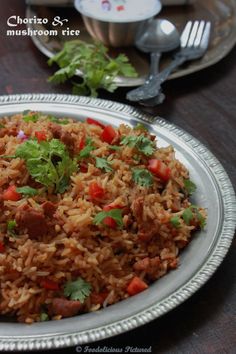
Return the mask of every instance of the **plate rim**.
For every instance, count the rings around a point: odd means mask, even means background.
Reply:
[[[107,100],[87,97],[58,94],[16,94],[18,95],[0,96],[0,107],[14,104],[29,103],[53,103],[73,105],[89,105],[93,107],[129,115],[136,119],[140,119],[150,124],[154,124],[162,127],[170,132],[186,144],[189,148],[194,150],[203,157],[217,182],[217,185],[220,189],[222,201],[224,208],[225,216],[223,220],[221,231],[209,256],[204,264],[201,264],[199,269],[196,274],[173,293],[159,302],[148,307],[144,310],[127,318],[99,327],[75,333],[64,333],[59,336],[55,334],[51,335],[40,335],[36,337],[8,337],[0,334],[0,350],[14,350],[21,351],[27,350],[59,348],[88,343],[103,339],[126,332],[128,330],[134,329],[141,325],[145,324],[161,316],[182,303],[196,292],[212,275],[220,265],[227,253],[233,239],[236,222],[236,200],[234,190],[228,175],[219,161],[208,149],[208,148],[190,134],[174,124],[166,121],[165,119],[144,113],[138,109],[121,103]]]

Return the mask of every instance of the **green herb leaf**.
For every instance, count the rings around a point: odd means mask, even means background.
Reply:
[[[180,219],[178,216],[175,216],[170,219],[170,223],[171,223],[173,227],[178,228],[181,226]]]
[[[16,236],[15,229],[15,228],[17,224],[15,220],[9,220],[7,223],[7,230],[8,234],[9,234],[14,237]]]
[[[188,225],[190,225],[190,223],[193,219],[194,216],[192,211],[191,208],[191,207],[187,208],[186,208],[183,213],[182,215],[184,222]]]
[[[190,179],[185,179],[184,182],[184,186],[188,194],[191,195],[195,192],[197,187],[196,186]]]
[[[91,138],[88,138],[86,141],[86,146],[81,150],[79,154],[79,158],[83,158],[90,157],[90,155],[91,151],[95,150],[95,148],[93,144],[93,142]]]
[[[48,116],[47,118],[52,122],[62,125],[64,125],[69,124],[69,120],[68,119],[64,119],[53,116]]]
[[[27,186],[23,186],[25,187],[20,187],[16,189],[16,191],[24,196],[28,196],[30,197],[34,196],[38,194],[38,190],[34,188]]]
[[[64,295],[72,300],[79,300],[82,304],[86,298],[90,295],[92,286],[81,278],[78,278],[78,279],[74,281],[70,281],[65,284],[64,289]]]
[[[120,146],[114,145],[109,145],[109,149],[112,150],[118,151],[122,148]]]
[[[70,177],[77,169],[77,164],[75,159],[71,159],[65,145],[61,141],[57,139],[53,139],[49,141],[43,141],[39,143],[35,140],[28,140],[19,146],[16,151],[16,156],[25,160],[27,168],[31,176],[38,182],[44,185],[49,188],[55,189],[55,191],[62,194],[69,185]]]
[[[63,49],[49,60],[47,64],[51,65],[56,62],[60,68],[60,69],[52,75],[49,79],[50,82],[58,83],[62,83],[71,78],[75,75],[77,69],[83,72],[83,78],[81,83],[73,82],[73,94],[79,94],[97,96],[98,92],[97,91],[101,88],[113,92],[117,87],[114,83],[114,78],[118,75],[123,75],[136,78],[137,74],[133,66],[128,62],[128,58],[122,54],[115,58],[112,58],[107,54],[108,50],[102,43],[96,42],[93,44],[81,41],[76,39],[77,40],[68,41],[64,43]]]
[[[40,117],[40,114],[39,113],[35,113],[28,111],[24,111],[23,114],[23,120],[26,122],[32,122],[36,123]]]
[[[111,172],[113,171],[113,167],[112,169],[111,165],[105,158],[95,157],[96,165],[97,168],[104,169],[106,173],[107,172]]]
[[[206,220],[200,212],[198,207],[194,205],[191,205],[191,206],[185,209],[182,215],[183,219],[188,226],[195,216],[196,216],[199,222],[199,224],[202,229],[204,228],[206,224]]]
[[[138,184],[145,187],[149,187],[152,186],[153,182],[153,177],[151,173],[146,169],[140,169],[136,168],[138,169],[133,169],[133,173],[132,176],[134,181]]]
[[[49,319],[49,317],[47,313],[43,312],[41,312],[40,315],[40,321],[42,322],[50,320]]]
[[[148,129],[144,124],[140,123],[138,123],[134,128],[134,130],[139,130],[148,131]]]
[[[141,136],[129,136],[122,138],[121,143],[122,145],[126,145],[130,147],[134,147],[142,153],[148,156],[152,155],[154,151],[154,143],[148,138],[143,135],[139,135]]]
[[[5,128],[5,126],[4,125],[0,123],[0,129]]]
[[[99,225],[99,224],[103,223],[103,222],[106,217],[110,217],[115,220],[118,227],[121,228],[123,227],[123,225],[122,210],[120,209],[113,209],[109,211],[103,211],[97,214],[93,220],[93,222],[95,225]]]

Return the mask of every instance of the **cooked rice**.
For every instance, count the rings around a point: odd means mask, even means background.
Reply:
[[[49,308],[53,298],[64,298],[63,289],[64,284],[79,277],[90,283],[94,294],[107,293],[103,304],[93,304],[90,296],[84,301],[83,312],[94,311],[104,306],[112,304],[128,297],[127,286],[136,275],[149,284],[166,274],[170,270],[176,268],[179,262],[179,250],[187,245],[190,240],[192,232],[200,226],[197,220],[188,225],[181,219],[181,227],[175,228],[169,220],[174,216],[179,215],[191,204],[184,190],[184,180],[189,178],[189,172],[181,162],[175,159],[173,147],[157,148],[151,157],[140,154],[141,162],[133,157],[138,154],[134,147],[122,146],[118,151],[111,151],[108,143],[101,141],[100,136],[102,131],[101,127],[69,119],[69,123],[60,127],[64,131],[69,132],[75,141],[73,155],[79,155],[81,136],[92,137],[96,149],[91,153],[98,157],[106,157],[114,170],[108,173],[96,167],[93,158],[88,158],[84,161],[87,165],[87,171],[74,173],[71,177],[71,184],[64,194],[47,193],[41,184],[35,182],[29,174],[24,160],[19,158],[0,158],[0,196],[10,185],[35,187],[42,190],[41,194],[28,198],[24,197],[18,201],[0,200],[0,241],[4,246],[4,251],[0,252],[0,314],[14,316],[21,322],[31,323],[35,321],[40,321],[42,309]],[[58,206],[50,224],[50,231],[41,237],[30,237],[26,230],[17,230],[15,237],[7,231],[8,220],[14,220],[18,209],[26,205],[41,211],[40,204],[49,200]],[[0,155],[13,155],[21,142],[16,134],[20,129],[29,137],[34,137],[36,131],[45,131],[48,140],[52,139],[51,121],[43,114],[37,122],[25,122],[21,114],[0,120],[5,127],[0,129]],[[171,176],[166,184],[155,176],[152,187],[143,187],[135,183],[132,178],[132,167],[145,168],[149,158],[155,158],[165,163],[171,170]],[[93,220],[96,214],[102,211],[104,206],[112,203],[124,207],[123,220],[124,227],[114,229],[100,225],[94,225]],[[89,186],[94,180],[105,190],[105,197],[95,200],[90,199]],[[150,134],[139,129],[135,130],[122,124],[117,130],[120,136],[138,135],[143,134],[152,139]],[[40,284],[40,279],[49,279],[59,284],[60,289],[56,291],[44,289]],[[61,319],[60,314],[54,314],[51,319]],[[119,139],[113,143],[119,146]],[[204,210],[198,210],[204,216]]]

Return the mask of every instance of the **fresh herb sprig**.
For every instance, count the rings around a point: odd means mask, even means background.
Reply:
[[[73,94],[90,95],[96,97],[98,94],[98,89],[104,89],[112,93],[118,86],[114,83],[114,78],[118,75],[129,77],[137,77],[137,74],[133,66],[129,63],[128,59],[124,54],[120,54],[115,58],[111,58],[108,54],[108,49],[101,42],[87,43],[77,39],[75,40],[65,42],[62,50],[51,58],[49,59],[48,64],[51,65],[55,62],[61,68],[53,74],[48,80],[51,82],[58,84],[63,83],[74,76],[76,74],[76,70],[80,70],[83,74],[82,83],[72,82],[73,86]]]
[[[25,197],[32,197],[38,194],[38,190],[34,188],[28,186],[24,186],[22,187],[18,187],[16,190],[17,192],[21,194]]]
[[[52,188],[58,193],[64,193],[67,188],[69,184],[70,177],[74,171],[75,172],[77,168],[77,164],[75,159],[71,159],[65,145],[61,141],[57,139],[53,139],[50,141],[43,141],[39,143],[35,140],[28,140],[20,145],[17,149],[15,153],[15,157],[21,158],[25,160],[27,168],[30,174],[35,180],[48,188]]]
[[[151,156],[153,154],[154,150],[154,143],[147,137],[143,135],[138,135],[140,136],[131,136],[123,137],[121,141],[121,145],[126,145],[130,147],[134,147],[140,152],[147,156]]]
[[[149,187],[153,185],[153,175],[146,169],[134,168],[136,169],[133,169],[132,177],[135,182],[136,183],[144,187]]]
[[[113,167],[112,169],[110,162],[108,162],[105,158],[95,157],[95,159],[96,167],[102,169],[106,171],[104,172],[111,172],[113,171]]]
[[[79,158],[86,158],[90,157],[90,153],[94,150],[95,150],[95,147],[92,139],[91,138],[87,138],[86,141],[86,146],[81,150],[79,154]]]
[[[104,211],[100,212],[94,217],[93,222],[96,225],[103,224],[103,222],[106,217],[110,217],[115,220],[116,223],[119,228],[122,228],[123,226],[122,210],[120,209],[113,209],[109,211]]]
[[[84,300],[90,295],[91,291],[91,284],[90,284],[81,278],[79,277],[77,280],[73,281],[69,281],[65,284],[64,289],[64,294],[65,296],[70,298],[70,300],[78,300],[82,303],[84,303]]]

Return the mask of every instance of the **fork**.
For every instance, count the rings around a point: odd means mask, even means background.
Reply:
[[[210,35],[211,23],[203,21],[188,21],[181,35],[180,42],[180,51],[174,55],[174,60],[170,63],[171,64],[158,74],[144,83],[144,84],[136,89],[132,90],[127,93],[126,98],[131,101],[144,101],[140,103],[145,104],[145,100],[147,105],[155,105],[163,101],[158,98],[161,88],[161,84],[167,79],[171,72],[186,61],[192,60],[196,60],[204,55],[208,47]]]

